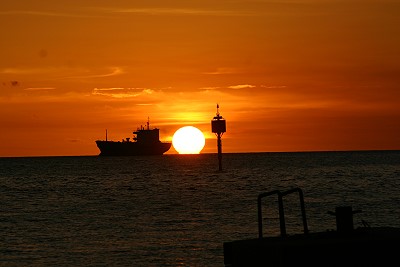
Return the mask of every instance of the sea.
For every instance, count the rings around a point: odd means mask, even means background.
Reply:
[[[0,158],[0,266],[7,266],[220,266],[224,266],[223,244],[229,241],[258,238],[257,195],[277,190],[283,192],[297,188],[303,193],[308,227],[310,232],[332,231],[336,229],[335,217],[331,214],[337,207],[351,206],[354,212],[353,221],[354,227],[400,227],[400,151],[345,151],[339,152],[246,153],[226,153],[222,155],[222,170],[219,170],[217,154],[144,156],[134,157],[71,156],[65,157],[30,157]],[[287,235],[301,234],[303,230],[299,195],[296,191],[283,197]],[[263,237],[280,235],[277,195],[272,194],[262,200]]]

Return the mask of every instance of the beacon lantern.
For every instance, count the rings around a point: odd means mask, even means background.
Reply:
[[[219,116],[216,116],[212,121],[212,132],[215,133],[222,133],[226,132],[226,121],[223,119],[218,119],[223,117]]]

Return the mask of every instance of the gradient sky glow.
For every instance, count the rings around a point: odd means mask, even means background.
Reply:
[[[216,103],[220,104],[221,115],[227,120],[227,132],[223,137],[223,152],[300,151],[400,149],[400,2],[392,0],[302,0],[280,1],[256,0],[148,1],[114,0],[52,1],[4,0],[0,5],[0,140],[0,156],[95,155],[99,153],[94,140],[103,139],[108,128],[108,139],[118,140],[132,136],[132,131],[150,119],[151,125],[160,129],[161,141],[171,141],[174,132],[183,126],[192,125],[203,131],[206,137],[206,145],[203,152],[216,152],[216,138],[211,132],[210,122],[216,111]],[[168,154],[177,153],[172,147]]]

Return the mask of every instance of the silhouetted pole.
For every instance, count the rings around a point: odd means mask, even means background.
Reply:
[[[222,169],[222,142],[221,138],[222,134],[218,134],[217,137],[218,154],[219,168],[220,172]]]
[[[211,122],[212,130],[212,132],[216,134],[217,138],[218,155],[219,167],[219,171],[223,170],[222,169],[222,142],[221,138],[224,132],[226,132],[226,123],[222,116],[220,116],[219,110],[219,106],[217,103],[217,111],[216,115]]]

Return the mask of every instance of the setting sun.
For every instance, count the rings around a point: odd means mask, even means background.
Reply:
[[[174,133],[172,141],[173,146],[179,154],[199,154],[203,148],[205,144],[205,139],[204,135],[198,128],[191,126],[186,126],[179,129]]]

